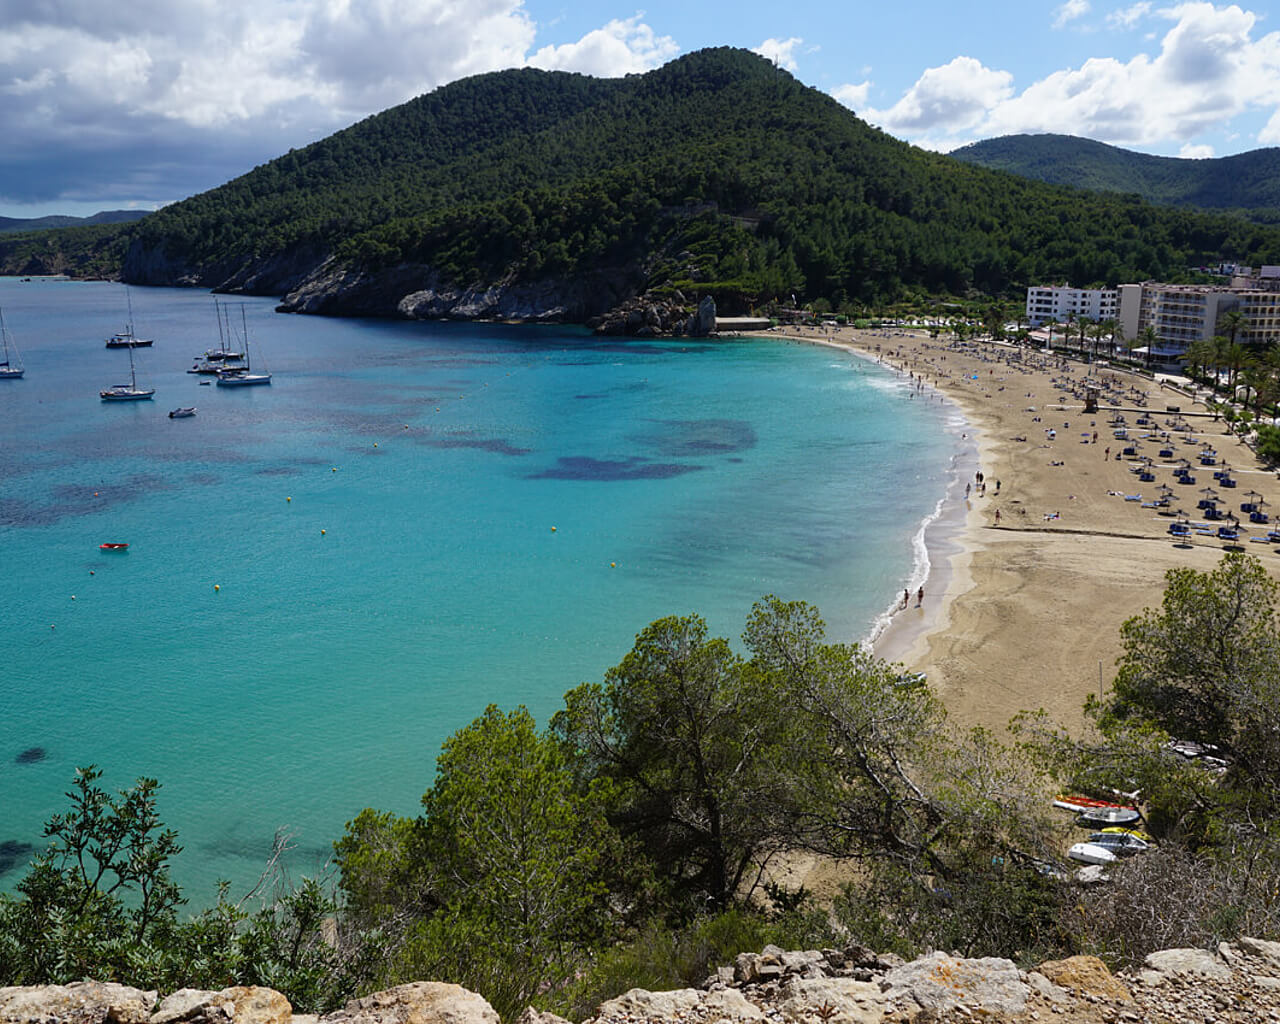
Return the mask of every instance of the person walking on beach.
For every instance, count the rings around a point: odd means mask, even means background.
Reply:
[[[917,602],[916,606],[917,608],[921,607],[923,600],[925,591],[922,584],[917,591]]]
[[[908,606],[909,602],[909,590],[904,589],[903,597],[901,603],[900,608],[905,610]]]

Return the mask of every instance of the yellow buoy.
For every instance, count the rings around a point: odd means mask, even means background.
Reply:
[[[611,562],[610,565],[611,568],[616,568],[616,562]]]
[[[326,534],[326,530],[323,529],[320,531],[322,536],[325,536]]]
[[[555,532],[557,531],[557,527],[555,526],[551,526],[550,530],[554,533]]]
[[[289,503],[292,501],[291,496],[287,496],[286,498],[286,502]]]
[[[373,447],[376,448],[378,447],[378,443],[376,441],[374,444],[373,442]]]
[[[220,585],[216,584],[214,586],[215,593],[216,592],[220,591]]]
[[[334,467],[330,470],[334,473],[338,472],[337,468],[338,467]]]

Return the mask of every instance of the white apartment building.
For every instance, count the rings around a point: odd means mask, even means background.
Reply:
[[[1051,320],[1061,323],[1084,318],[1093,321],[1104,321],[1118,317],[1118,293],[1116,289],[1076,289],[1064,285],[1029,288],[1026,303],[1026,316],[1031,326],[1037,327]]]
[[[1153,350],[1156,357],[1175,358],[1185,352],[1190,344],[1227,334],[1221,323],[1224,314],[1237,311],[1244,316],[1244,324],[1235,337],[1236,343],[1261,347],[1280,343],[1280,268],[1266,267],[1270,274],[1233,278],[1231,286],[1172,285],[1153,282],[1122,285],[1118,288],[1120,335],[1126,339],[1135,339],[1148,327],[1153,327],[1158,340]]]

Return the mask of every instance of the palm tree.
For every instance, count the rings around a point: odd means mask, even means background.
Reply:
[[[1052,347],[1053,329],[1057,321],[1055,317],[1049,316],[1045,322],[1045,325],[1048,329],[1048,339],[1046,343],[1047,349],[1051,351]]]
[[[1235,344],[1238,333],[1247,332],[1249,327],[1249,321],[1246,315],[1238,310],[1229,310],[1221,315],[1218,319],[1217,326],[1232,344]]]
[[[1198,340],[1189,345],[1184,357],[1189,375],[1194,377],[1198,375],[1204,377],[1216,357],[1216,349],[1212,341]]]
[[[1092,343],[1092,360],[1096,362],[1098,357],[1098,348],[1100,343],[1107,334],[1107,328],[1104,323],[1096,322],[1089,326],[1089,333]]]
[[[1243,346],[1229,342],[1222,351],[1223,364],[1229,371],[1228,387],[1234,389],[1238,377],[1241,370],[1250,360],[1250,355]]]
[[[1116,350],[1116,335],[1120,327],[1119,322],[1114,318],[1110,318],[1102,321],[1100,325],[1109,340],[1109,352],[1113,357]]]
[[[1131,349],[1145,346],[1146,352],[1143,364],[1149,368],[1154,347],[1158,343],[1159,338],[1154,327],[1149,325],[1141,330],[1137,336],[1128,343]]]

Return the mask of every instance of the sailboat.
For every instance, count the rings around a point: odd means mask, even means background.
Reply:
[[[154,339],[138,339],[135,334],[132,314],[131,301],[127,288],[126,293],[129,318],[123,331],[114,334],[107,338],[105,344],[107,348],[120,348],[151,347]]]
[[[215,297],[215,315],[218,323],[219,335],[219,344],[217,348],[206,350],[203,356],[204,362],[200,367],[208,367],[212,369],[197,368],[195,372],[215,372],[220,368],[212,365],[219,362],[239,361],[244,358],[244,353],[235,351],[230,340],[231,330],[228,322],[225,335],[223,329],[223,318],[225,314],[225,307],[220,307]]]
[[[5,326],[3,320],[2,312],[0,312],[0,342],[2,346],[3,358],[0,362],[0,379],[17,379],[22,377],[25,371],[15,344],[13,343]]]
[[[148,389],[138,388],[136,381],[136,373],[132,351],[132,346],[128,349],[129,355],[131,379],[129,384],[120,384],[114,385],[100,392],[100,398],[105,401],[131,401],[151,399],[155,392],[154,388]]]
[[[244,366],[219,370],[216,382],[218,386],[224,387],[262,385],[271,383],[271,374],[267,372],[254,373],[251,368],[245,312],[242,304],[242,324],[244,335]]]

